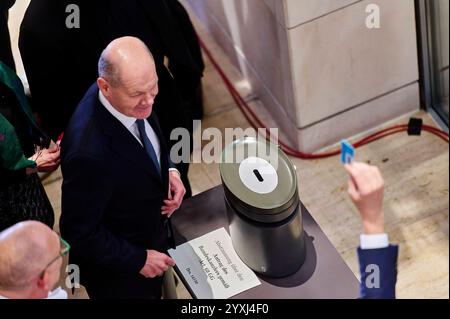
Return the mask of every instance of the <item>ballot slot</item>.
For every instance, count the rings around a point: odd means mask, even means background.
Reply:
[[[253,171],[255,175],[259,182],[263,182],[264,180],[263,178],[257,169],[254,169]]]

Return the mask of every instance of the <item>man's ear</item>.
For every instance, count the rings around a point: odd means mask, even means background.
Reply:
[[[49,283],[49,274],[47,270],[45,270],[41,276],[39,278],[37,282],[37,284],[38,288],[42,290],[48,291],[50,290]]]
[[[97,84],[100,90],[105,97],[108,97],[110,92],[110,86],[109,84],[104,78],[100,77],[97,80]]]

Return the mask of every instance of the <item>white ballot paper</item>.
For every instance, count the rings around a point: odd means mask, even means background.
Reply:
[[[247,266],[242,261],[234,250],[230,237],[224,228],[221,228],[187,242],[168,251],[171,257],[174,259],[186,282],[196,298],[203,299],[226,299],[261,284],[254,272]]]

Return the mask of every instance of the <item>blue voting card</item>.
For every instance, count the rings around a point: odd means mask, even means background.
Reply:
[[[354,148],[348,141],[344,140],[342,140],[341,143],[341,162],[344,164],[349,164],[353,161],[355,152]]]

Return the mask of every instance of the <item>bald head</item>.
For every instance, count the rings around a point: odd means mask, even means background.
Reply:
[[[99,60],[98,67],[99,76],[107,80],[112,86],[116,86],[120,85],[122,80],[144,68],[154,66],[154,60],[152,55],[145,43],[135,37],[126,36],[113,40],[103,51]]]
[[[15,225],[7,229],[0,233],[0,290],[12,291],[19,290],[26,288],[30,285],[32,280],[39,276],[45,268],[51,259],[58,255],[60,246],[58,235],[45,225],[39,222],[33,221],[26,221]]]
[[[140,39],[133,37],[122,37],[111,42],[103,52],[99,61],[99,77],[97,81],[98,86],[102,94],[115,109],[126,116],[138,119],[144,119],[150,116],[155,99],[158,92],[158,78],[154,60],[147,46]]]

